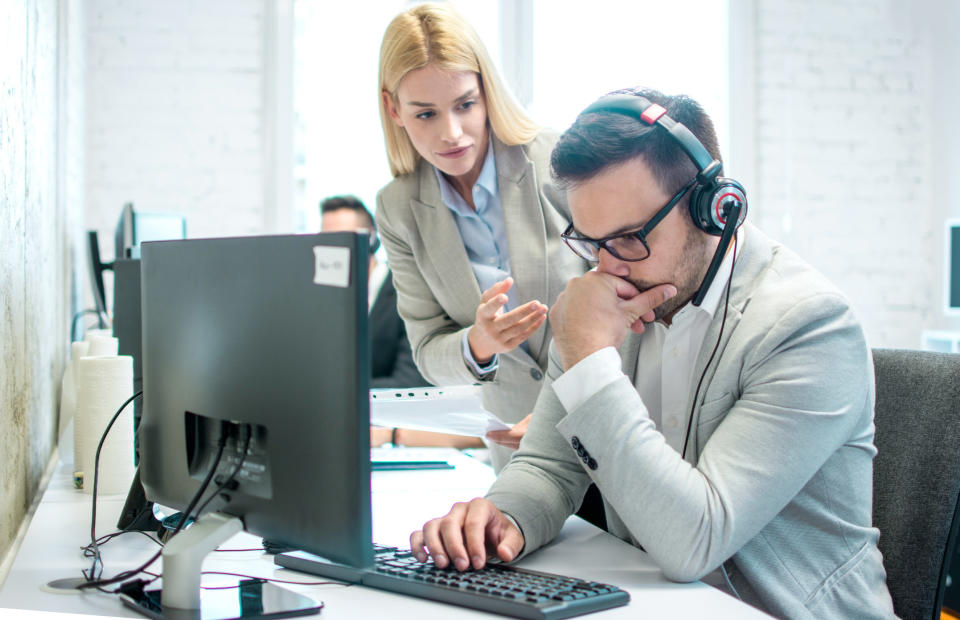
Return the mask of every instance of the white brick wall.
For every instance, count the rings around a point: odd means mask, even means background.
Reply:
[[[919,347],[921,330],[938,320],[942,227],[933,207],[930,146],[934,126],[929,117],[931,45],[921,34],[915,16],[892,0],[760,0],[755,3],[755,186],[751,188],[751,219],[818,267],[852,298],[873,346]]]
[[[213,1],[93,0],[86,3],[87,15],[87,227],[100,231],[102,253],[105,259],[113,258],[113,233],[122,205],[129,200],[140,210],[177,212],[186,215],[189,237],[238,235],[263,233],[269,214],[264,211],[265,164],[264,153],[264,0],[229,0]]]
[[[960,216],[960,194],[952,180],[957,148],[956,102],[942,100],[956,63],[942,62],[945,43],[953,59],[960,60],[960,45],[940,20],[958,16],[954,0],[731,0],[731,6],[749,6],[749,102],[748,127],[738,127],[749,144],[747,161],[731,157],[731,173],[749,181],[752,220],[817,266],[853,299],[873,345],[917,347],[923,328],[960,328],[960,320],[945,319],[942,312],[942,219]],[[208,1],[92,0],[85,4],[89,31],[87,96],[86,225],[101,231],[104,257],[112,257],[112,234],[121,205],[130,200],[140,209],[176,211],[187,215],[190,237],[257,233],[283,229],[282,201],[269,198],[284,186],[271,167],[278,113],[264,103],[274,90],[271,41],[271,0]],[[939,24],[942,35],[930,38],[928,31]]]

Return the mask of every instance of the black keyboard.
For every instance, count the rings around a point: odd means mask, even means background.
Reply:
[[[554,619],[576,616],[628,604],[630,595],[614,586],[596,582],[497,564],[489,564],[481,570],[457,571],[451,568],[440,569],[431,561],[419,563],[409,550],[375,545],[375,565],[368,569],[358,569],[334,563],[304,552],[294,552],[275,556],[275,562],[285,567],[326,577],[357,583],[375,588],[521,618]]]

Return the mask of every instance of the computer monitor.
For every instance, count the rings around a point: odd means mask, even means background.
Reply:
[[[122,207],[116,228],[114,262],[104,262],[101,257],[98,232],[94,230],[88,231],[87,260],[95,311],[98,317],[98,326],[102,329],[111,323],[103,273],[108,270],[113,270],[116,278],[115,265],[118,259],[138,259],[140,254],[140,244],[146,241],[178,239],[186,239],[186,221],[184,216],[172,213],[147,213],[134,210],[132,203],[127,203]],[[113,310],[117,310],[117,297],[115,293]],[[131,354],[125,350],[121,341],[121,354]],[[117,285],[115,280],[114,290],[116,294]]]
[[[186,221],[184,216],[174,213],[152,212],[146,212],[135,210],[132,203],[126,203],[123,207],[117,225],[115,233],[115,258],[139,258],[141,244],[148,241],[186,239]]]
[[[944,296],[945,300],[945,312],[949,315],[960,315],[960,219],[946,221],[945,278]]]
[[[140,259],[118,258],[113,263],[114,280],[112,330],[118,342],[118,354],[130,356],[133,360],[133,385],[135,393],[141,391],[143,378],[142,363],[141,298],[140,273]],[[139,423],[142,416],[142,401],[138,399],[133,402],[135,463],[139,462],[139,453],[136,443]]]
[[[109,323],[109,315],[107,311],[107,305],[103,272],[113,267],[113,263],[104,263],[101,258],[97,231],[89,230],[87,240],[87,261],[90,278],[92,293],[94,300],[94,309],[98,318],[98,327],[103,330]]]
[[[197,602],[201,554],[185,562],[194,566],[172,568],[167,551],[178,538],[231,519],[249,532],[354,566],[369,566],[374,561],[371,542],[369,436],[369,347],[367,327],[368,240],[366,233],[326,233],[314,235],[248,237],[144,243],[141,258],[144,406],[140,430],[140,473],[148,500],[184,511],[213,466],[220,441],[226,443],[217,475],[222,482],[237,465],[249,438],[249,446],[228,501],[217,498],[191,528],[173,538],[164,551],[163,604],[184,609]],[[220,542],[205,540],[176,546],[211,549]]]

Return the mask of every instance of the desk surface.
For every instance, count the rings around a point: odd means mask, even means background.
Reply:
[[[674,618],[732,618],[767,617],[754,609],[702,583],[680,584],[667,581],[644,552],[575,517],[570,517],[556,541],[521,561],[521,566],[614,584],[631,593],[631,604],[601,613],[603,618],[669,617]],[[90,517],[90,496],[71,487],[69,466],[61,461],[38,507],[0,594],[0,617],[37,617],[17,609],[127,617],[141,617],[124,607],[115,596],[94,592],[60,594],[47,591],[44,584],[54,579],[78,576],[89,564],[79,549],[89,541]],[[409,533],[428,519],[445,513],[453,502],[482,495],[494,478],[491,468],[455,451],[440,449],[440,454],[456,465],[454,470],[376,471],[372,478],[373,531],[376,542],[407,547]],[[357,586],[330,585],[314,586],[280,584],[325,602],[321,618],[354,618],[383,617],[385,608],[395,618],[462,618],[486,616],[476,611]],[[212,552],[204,563],[204,571],[220,570],[301,582],[315,581],[319,578],[274,566],[272,557],[260,551]],[[102,546],[105,576],[140,564],[158,548],[144,536],[130,532]],[[113,532],[125,499],[124,495],[104,496],[98,502],[97,535]],[[260,539],[242,532],[223,545],[222,549],[260,548]],[[204,585],[214,585],[223,577],[204,575]],[[152,567],[159,572],[159,561]]]

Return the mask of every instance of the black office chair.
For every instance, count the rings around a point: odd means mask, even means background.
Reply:
[[[960,494],[960,355],[896,349],[873,349],[876,386],[875,418],[877,455],[874,465],[873,522],[881,533],[878,545],[884,557],[888,585],[896,614],[903,619],[939,619],[947,575],[959,526],[958,501]]]

